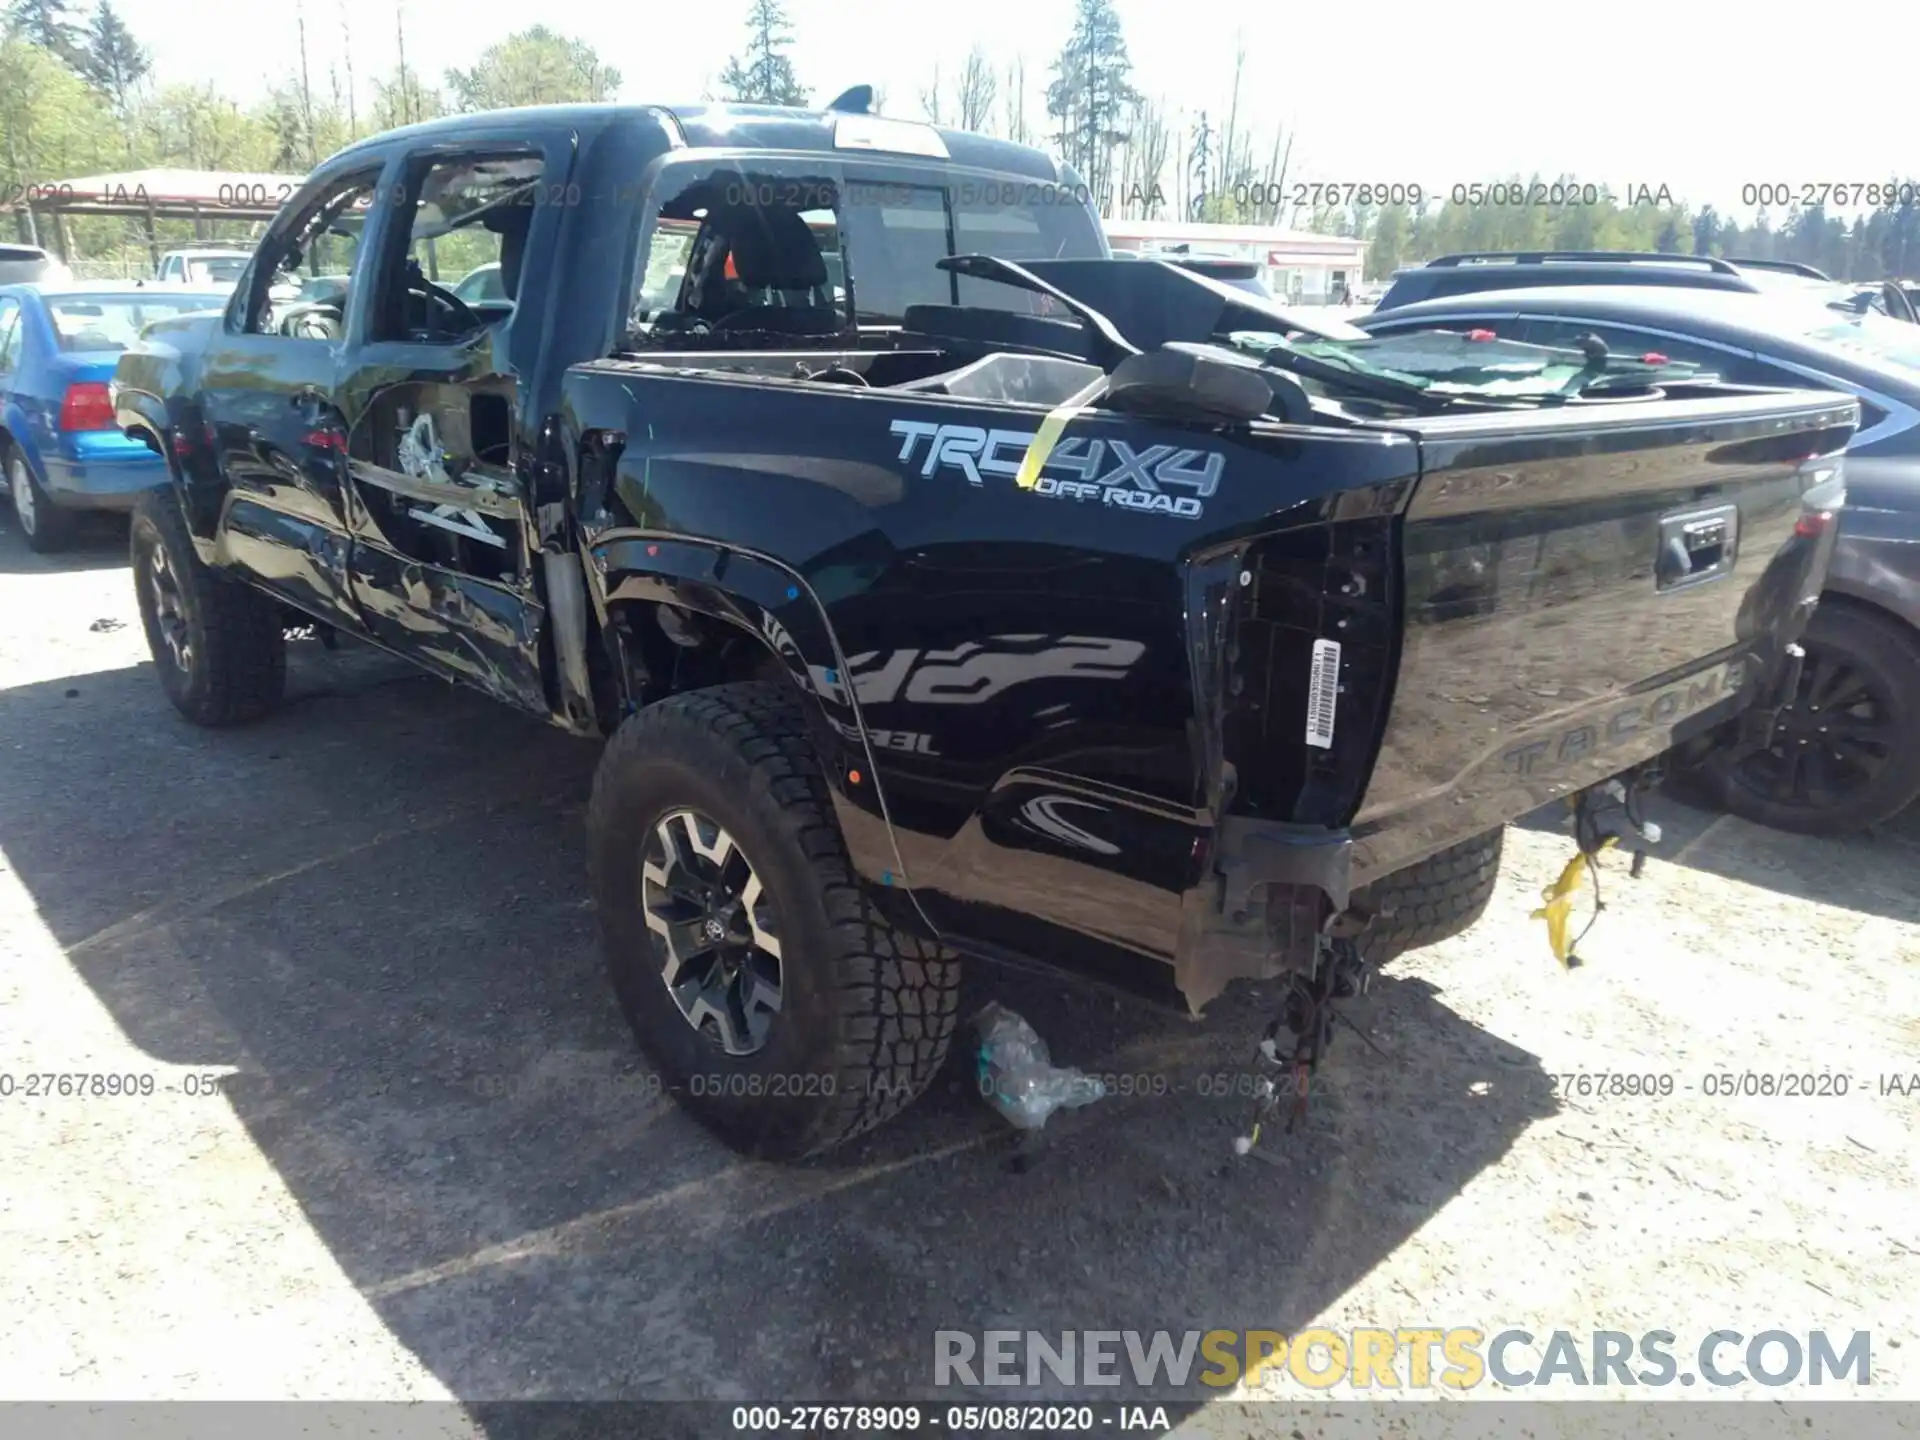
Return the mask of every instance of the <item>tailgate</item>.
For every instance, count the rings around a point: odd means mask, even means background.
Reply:
[[[1353,881],[1362,884],[1631,766],[1740,711],[1756,681],[1800,633],[1823,582],[1835,528],[1818,515],[1839,502],[1839,457],[1859,418],[1853,400],[1824,393],[1775,393],[1692,400],[1644,401],[1410,422],[1422,448],[1421,479],[1402,521],[1404,634],[1387,728],[1354,824]]]

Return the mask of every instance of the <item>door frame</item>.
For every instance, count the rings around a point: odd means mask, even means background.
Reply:
[[[347,580],[376,640],[401,649],[428,667],[548,719],[556,715],[544,658],[547,611],[540,545],[517,415],[528,391],[507,357],[516,327],[539,323],[538,313],[521,304],[511,316],[454,343],[379,338],[375,324],[408,256],[413,206],[429,174],[449,160],[526,157],[542,162],[539,192],[564,194],[573,158],[571,135],[520,131],[463,133],[459,140],[425,140],[392,150],[379,205],[363,247],[373,255],[364,282],[357,275],[335,389],[347,424],[348,515],[352,537]],[[419,552],[381,523],[400,504],[417,523],[464,537],[475,555],[501,551],[502,568],[491,574]],[[505,408],[505,461],[483,461],[457,439],[471,434],[476,398],[488,396]],[[395,465],[377,462],[372,426],[390,408],[410,442],[395,451]],[[561,207],[536,204],[529,219],[528,252],[550,245]],[[467,405],[447,405],[448,391],[466,391]],[[528,293],[527,275],[523,273],[516,302]],[[379,455],[398,437],[381,436]]]

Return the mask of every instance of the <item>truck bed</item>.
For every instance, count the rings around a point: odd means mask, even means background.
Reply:
[[[566,377],[569,408],[599,463],[583,485],[585,540],[607,604],[660,603],[770,636],[814,701],[828,773],[862,777],[838,789],[839,814],[858,868],[953,945],[1087,969],[1125,984],[1176,985],[1196,1010],[1233,979],[1276,972],[1275,915],[1308,893],[1335,897],[1623,770],[1733,716],[1808,619],[1833,541],[1819,508],[1838,502],[1838,462],[1858,415],[1843,396],[1693,387],[1691,397],[1332,424],[1201,425],[1070,404],[1098,369],[1011,355],[983,364],[912,350],[654,355],[580,365]],[[1035,485],[1022,486],[1019,469],[1052,417],[1056,433]]]

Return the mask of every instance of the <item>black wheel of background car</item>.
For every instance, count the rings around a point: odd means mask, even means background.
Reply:
[[[284,614],[278,602],[208,568],[196,556],[177,498],[170,488],[143,493],[136,505],[131,530],[131,564],[141,618],[155,667],[168,698],[187,719],[207,727],[229,726],[255,720],[273,710],[283,696],[285,679]]]
[[[1796,697],[1782,712],[1768,747],[1735,759],[1730,753],[1709,754],[1691,780],[1700,798],[1744,819],[1787,831],[1817,835],[1841,834],[1886,822],[1920,797],[1920,634],[1885,612],[1829,596],[1816,611],[1801,641],[1806,653]]]
[[[49,553],[63,548],[71,541],[75,517],[51,501],[35,476],[24,453],[11,446],[5,446],[3,455],[9,500],[13,508],[16,522],[30,549],[39,553]]]
[[[1365,953],[1370,961],[1381,965],[1401,954],[1463,933],[1481,918],[1497,884],[1504,843],[1504,829],[1495,829],[1460,843],[1355,892],[1354,903],[1374,911],[1376,916],[1365,937]]]
[[[773,684],[734,684],[668,698],[629,718],[609,743],[596,775],[588,819],[590,872],[605,956],[618,1001],[640,1043],[684,1105],[731,1146],[764,1159],[795,1159],[827,1150],[904,1110],[938,1072],[957,1024],[959,964],[935,945],[893,928],[875,911],[851,868],[809,736],[794,701]]]

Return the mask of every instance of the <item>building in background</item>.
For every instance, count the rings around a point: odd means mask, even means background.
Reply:
[[[1103,221],[1111,248],[1143,254],[1184,253],[1254,261],[1262,267],[1262,278],[1277,297],[1298,305],[1343,305],[1362,282],[1367,242],[1362,239],[1256,225],[1235,225],[1172,221],[1113,219]]]

